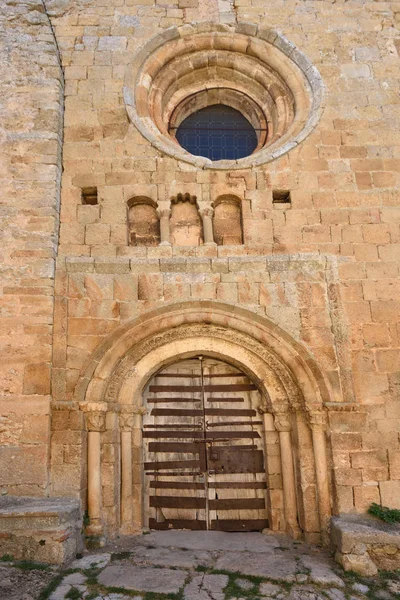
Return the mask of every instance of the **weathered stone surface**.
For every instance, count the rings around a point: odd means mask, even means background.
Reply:
[[[236,572],[236,571],[246,575],[260,576],[266,578],[271,577],[285,581],[295,581],[296,563],[293,557],[287,557],[283,562],[280,556],[273,555],[255,554],[247,552],[226,552],[216,561],[216,568]]]
[[[189,584],[184,587],[184,600],[224,600],[225,597],[224,590],[228,582],[228,577],[224,575],[201,574],[193,578]]]
[[[132,590],[170,594],[176,594],[183,587],[187,574],[182,571],[166,569],[155,569],[143,567],[130,566],[129,568],[121,566],[107,566],[98,577],[99,582],[107,587],[120,587]]]
[[[292,435],[299,488],[297,513],[306,540],[320,541],[319,526],[329,515],[318,515],[318,503],[343,513],[365,512],[371,502],[399,508],[400,447],[399,442],[399,278],[400,238],[398,117],[399,44],[396,32],[399,20],[397,3],[352,3],[350,17],[338,2],[233,0],[171,0],[164,3],[134,0],[93,3],[88,13],[86,0],[5,1],[0,20],[1,157],[0,162],[1,209],[0,436],[0,491],[10,495],[87,497],[87,432],[83,419],[57,417],[62,402],[78,414],[79,402],[106,394],[100,382],[111,381],[108,400],[116,405],[121,382],[118,368],[135,344],[124,327],[135,322],[149,335],[156,313],[185,301],[194,303],[185,320],[196,322],[200,302],[209,303],[201,318],[207,324],[225,302],[223,321],[236,333],[243,327],[254,340],[263,323],[279,340],[276,351],[301,388],[299,396],[309,403],[321,398],[329,415],[325,442],[333,465],[325,503],[318,488],[309,423],[301,423],[308,412],[297,403]],[[174,129],[174,102],[187,107],[183,92],[189,84],[191,109],[213,102],[233,102],[246,113],[249,97],[268,87],[266,115],[252,115],[252,123],[270,122],[271,163],[264,163],[257,151],[239,164],[183,155],[174,138],[160,151],[160,138]],[[116,416],[110,412],[102,439],[101,523],[112,536],[119,532],[121,479],[115,466],[119,460],[120,439]],[[269,525],[274,531],[287,530],[279,442],[267,443]],[[371,551],[344,539],[343,555],[369,558],[381,567],[393,568],[398,560],[398,545],[377,535]],[[295,142],[289,134],[280,150],[276,143],[286,118],[307,127]],[[176,313],[169,319],[162,314],[160,331],[176,329]],[[129,213],[133,206],[146,206],[139,224]],[[148,372],[128,397],[140,397]],[[134,528],[143,526],[138,496]],[[273,388],[286,390],[292,402],[294,391],[277,381]],[[155,76],[165,61],[171,77]],[[236,85],[240,87],[239,104],[228,94]],[[135,456],[135,482],[140,480],[138,450]],[[271,59],[272,63],[263,80],[262,62]],[[272,385],[266,369],[257,381]],[[138,118],[129,124],[127,114],[135,108]],[[235,363],[240,346],[225,357]],[[163,356],[151,374],[173,356]],[[137,82],[132,76],[146,63]],[[157,125],[150,122],[160,109]],[[229,85],[220,85],[229,72]]]
[[[81,551],[83,546],[81,533],[82,519],[79,500],[60,498],[48,499],[1,497],[0,502],[0,554],[10,555],[17,559],[26,559],[40,561],[53,564],[64,564],[70,562],[77,552]]]

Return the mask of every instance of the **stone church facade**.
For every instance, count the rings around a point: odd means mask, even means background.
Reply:
[[[0,489],[5,497],[76,498],[87,513],[86,533],[99,539],[135,532],[156,523],[162,528],[206,519],[200,480],[186,474],[180,484],[185,491],[167,492],[178,504],[149,499],[151,487],[173,488],[154,465],[158,460],[154,447],[170,456],[168,461],[183,457],[166,442],[161,428],[170,426],[178,405],[153,412],[157,393],[164,390],[170,403],[184,384],[202,391],[203,409],[207,414],[234,416],[241,386],[261,454],[263,475],[254,467],[229,481],[235,488],[232,506],[230,493],[206,498],[214,523],[259,521],[274,531],[286,531],[311,542],[328,541],[331,515],[364,513],[373,502],[400,509],[400,260],[399,95],[400,13],[393,2],[276,0],[5,0],[1,18],[2,298],[1,299],[2,396],[0,400]],[[257,133],[256,149],[248,157],[215,161],[187,152],[176,140],[175,133],[188,116],[212,105],[227,105],[244,115]],[[222,390],[216,378],[227,383],[216,412],[204,408],[204,392]],[[194,371],[193,361],[204,360],[208,371]],[[231,421],[223,432],[235,432],[243,423]],[[151,421],[152,415],[167,415],[166,420]],[[184,441],[185,426],[173,444]],[[198,405],[187,411],[195,419]]]

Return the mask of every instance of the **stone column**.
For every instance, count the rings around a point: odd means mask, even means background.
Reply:
[[[133,484],[132,461],[132,429],[134,425],[134,415],[131,407],[123,407],[119,416],[119,420],[121,435],[121,532],[125,534],[132,532],[133,512]]]
[[[170,216],[171,212],[169,208],[167,209],[158,209],[157,212],[160,222],[160,245],[171,245],[170,238]]]
[[[103,527],[101,521],[101,444],[101,432],[105,430],[105,426],[106,408],[100,405],[88,406],[85,408],[88,433],[88,506],[89,524],[86,530],[89,535],[93,535],[100,536],[103,532]]]
[[[215,245],[214,239],[213,226],[213,219],[212,221],[214,211],[212,207],[208,207],[200,210],[199,213],[202,219],[203,225],[204,245]]]
[[[329,544],[329,536],[328,531],[331,514],[331,505],[329,489],[326,444],[326,413],[323,411],[314,411],[310,413],[310,426],[312,431],[313,447],[317,487],[319,512],[319,516],[322,540],[325,544]]]
[[[297,505],[295,481],[293,457],[292,453],[291,430],[291,425],[288,413],[275,414],[275,427],[279,434],[280,449],[281,457],[285,515],[288,531],[292,537],[296,539],[300,537],[301,533],[297,519]]]

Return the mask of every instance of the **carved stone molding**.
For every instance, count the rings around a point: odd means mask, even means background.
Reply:
[[[170,208],[158,208],[157,211],[157,215],[159,219],[165,218],[169,219],[171,214],[171,212]]]
[[[106,417],[106,413],[98,411],[87,411],[86,414],[86,422],[88,431],[100,432],[105,431]]]
[[[319,410],[321,411],[317,411],[313,410],[315,411],[309,411],[309,421],[311,429],[317,429],[326,430],[327,428],[327,415],[325,411]]]
[[[199,212],[200,216],[203,218],[212,218],[214,213],[214,209],[210,206],[211,207],[205,207],[200,209]]]
[[[167,344],[175,341],[197,337],[208,337],[234,343],[254,353],[269,366],[267,367],[272,371],[282,387],[281,393],[286,395],[287,404],[297,409],[305,403],[300,390],[293,376],[287,367],[273,351],[250,336],[238,331],[220,326],[205,324],[193,324],[191,325],[183,325],[152,336],[143,340],[131,349],[119,363],[110,379],[104,398],[106,402],[117,402],[121,386],[125,380],[135,374],[135,365],[149,353]]]
[[[292,429],[292,425],[290,420],[289,413],[281,413],[279,414],[275,414],[274,417],[274,423],[275,427],[278,432],[290,432]]]
[[[134,426],[135,416],[133,413],[127,412],[123,412],[119,414],[119,422],[120,430],[123,431],[130,431],[132,430]]]
[[[190,193],[179,193],[175,196],[171,197],[171,205],[176,204],[182,202],[188,202],[191,204],[196,205],[197,201],[197,196],[189,194]]]

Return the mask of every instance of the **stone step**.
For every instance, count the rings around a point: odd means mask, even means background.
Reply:
[[[83,547],[82,526],[82,513],[79,500],[66,498],[38,498],[5,496],[0,499],[0,556],[6,554],[10,555],[17,560],[23,559],[54,564],[65,564],[75,558],[76,553],[81,551]]]

